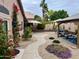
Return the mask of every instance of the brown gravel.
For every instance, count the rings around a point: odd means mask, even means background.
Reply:
[[[20,47],[18,48],[25,48],[30,44],[37,41],[35,37],[30,38],[29,40],[25,41],[20,41],[19,44]]]

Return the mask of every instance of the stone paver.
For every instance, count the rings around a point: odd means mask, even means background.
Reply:
[[[36,37],[37,41],[33,43],[26,47],[24,51],[24,56],[23,54],[22,59],[42,59],[39,55],[38,50],[39,46],[45,43],[47,41],[43,38],[47,35],[46,34],[40,33],[34,33],[33,36]]]

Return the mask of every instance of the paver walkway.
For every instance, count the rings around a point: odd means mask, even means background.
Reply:
[[[37,40],[37,41],[31,44],[25,48],[24,53],[22,57],[22,59],[42,59],[39,55],[38,50],[39,46],[45,43],[47,41],[44,39],[46,35],[44,32],[44,34],[42,33],[34,33],[33,35]]]

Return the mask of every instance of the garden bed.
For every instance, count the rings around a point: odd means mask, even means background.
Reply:
[[[70,50],[68,48],[64,47],[61,45],[48,45],[46,48],[46,49],[48,52],[53,54],[60,58],[65,59],[71,58],[72,55]]]

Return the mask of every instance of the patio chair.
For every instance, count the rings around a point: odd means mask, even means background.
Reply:
[[[68,39],[68,35],[69,35],[68,31],[65,31],[65,33],[64,38],[67,39]]]
[[[65,31],[63,30],[59,30],[59,35],[60,37],[64,37],[65,33]]]
[[[68,40],[73,43],[76,44],[77,44],[77,36],[76,36],[72,34],[68,36]]]

